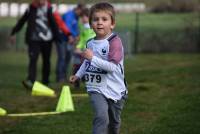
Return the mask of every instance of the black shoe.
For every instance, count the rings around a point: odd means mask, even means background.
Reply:
[[[22,82],[23,85],[26,89],[31,90],[32,90],[33,84],[34,83],[29,80],[25,80],[23,81]]]

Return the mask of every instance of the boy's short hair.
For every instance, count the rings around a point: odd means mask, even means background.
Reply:
[[[108,13],[109,13],[109,14],[111,17],[112,23],[115,23],[115,12],[114,8],[110,3],[104,2],[99,2],[101,3],[97,3],[93,5],[90,9],[89,18],[89,22],[91,25],[92,17],[95,12],[104,11]]]

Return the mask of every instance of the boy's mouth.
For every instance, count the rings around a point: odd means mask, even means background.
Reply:
[[[97,28],[98,30],[102,30],[104,28]]]

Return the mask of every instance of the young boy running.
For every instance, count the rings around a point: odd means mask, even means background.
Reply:
[[[96,37],[92,39],[87,42],[87,49],[81,54],[85,59],[83,63],[80,68],[76,74],[70,77],[70,82],[74,83],[74,82],[83,77],[86,82],[87,91],[90,96],[92,106],[94,110],[93,130],[92,131],[93,134],[119,134],[120,130],[121,118],[121,112],[124,105],[125,99],[127,95],[127,90],[124,77],[124,68],[123,64],[124,58],[123,46],[119,36],[118,36],[112,32],[115,26],[115,12],[113,6],[108,3],[104,2],[102,3],[98,3],[92,6],[89,17],[89,21],[90,25],[96,34]]]

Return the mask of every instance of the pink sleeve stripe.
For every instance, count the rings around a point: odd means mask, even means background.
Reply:
[[[109,43],[110,43],[108,56],[108,60],[116,64],[120,64],[118,63],[122,60],[123,56],[123,50],[122,46],[123,48],[121,40],[117,35],[116,37],[112,39]]]

